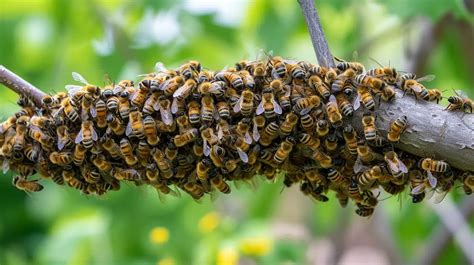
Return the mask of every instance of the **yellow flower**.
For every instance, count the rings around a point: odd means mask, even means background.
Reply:
[[[236,249],[227,247],[228,248],[221,248],[218,252],[217,254],[216,265],[234,265],[238,264],[239,259],[239,255]]]
[[[265,255],[271,250],[272,244],[271,240],[267,238],[261,237],[257,237],[259,238],[249,238],[245,239],[240,242],[240,250],[241,250],[243,254],[251,256],[263,256]]]
[[[169,257],[165,258],[164,258],[158,261],[157,264],[158,265],[173,265],[175,264],[175,260],[173,258]]]
[[[219,225],[220,217],[218,213],[214,212],[210,212],[201,218],[201,219],[198,226],[200,231],[203,233],[207,233],[212,231]]]
[[[152,243],[159,244],[163,244],[167,242],[169,238],[169,232],[167,228],[161,227],[156,227],[152,229],[150,233],[150,239]]]

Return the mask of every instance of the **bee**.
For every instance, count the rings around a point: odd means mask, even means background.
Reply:
[[[91,158],[90,159],[93,164],[100,170],[104,172],[111,172],[112,168],[112,166],[106,159],[104,155],[98,154],[92,154]]]
[[[275,99],[272,89],[264,89],[262,92],[262,99],[258,106],[257,105],[256,114],[260,116],[263,112],[267,119],[272,119],[276,118],[277,113],[278,115],[282,114],[282,110],[281,107]]]
[[[122,138],[120,142],[120,151],[121,153],[124,158],[127,165],[131,166],[135,165],[138,161],[137,157],[133,154],[133,149],[128,139],[126,138]]]
[[[379,178],[381,174],[381,169],[380,167],[376,165],[371,168],[366,170],[362,173],[358,175],[358,183],[361,189],[366,190],[370,188]]]
[[[198,76],[202,69],[201,66],[200,62],[191,60],[187,63],[183,64],[179,69],[179,73],[187,79],[190,79]]]
[[[106,99],[106,104],[107,108],[110,113],[116,113],[117,109],[119,108],[120,102],[119,97],[115,94],[112,91],[112,93],[104,95]]]
[[[114,178],[121,181],[123,180],[132,181],[137,181],[141,180],[141,177],[138,171],[134,169],[119,169],[121,170],[116,170],[113,175]]]
[[[212,71],[206,70],[199,72],[198,81],[200,83],[209,82],[214,79],[214,77],[215,73]]]
[[[390,142],[397,142],[400,140],[400,136],[405,130],[408,124],[408,120],[407,116],[401,116],[391,123],[387,138]]]
[[[347,184],[348,181],[339,171],[332,167],[329,167],[327,173],[327,177],[330,182],[331,180],[331,183],[337,186],[343,187],[347,186],[348,182]]]
[[[391,182],[384,183],[381,185],[386,192],[390,194],[395,195],[402,193],[405,189],[405,185],[398,185],[390,181]]]
[[[413,94],[415,95],[417,99],[420,98],[424,100],[429,100],[429,92],[424,85],[415,80],[414,80],[411,79],[404,82],[404,87],[403,85],[402,90],[404,90],[404,93],[408,93]]]
[[[464,92],[460,91],[454,91],[455,95],[456,96],[450,96],[448,99],[449,104],[446,109],[451,111],[456,110],[468,111],[469,110],[471,114],[473,111],[474,102],[470,99],[465,96]]]
[[[188,103],[188,112],[189,122],[194,125],[199,124],[201,119],[201,111],[200,104],[196,101],[190,101],[192,102]]]
[[[211,170],[213,161],[208,158],[204,158],[196,164],[196,170],[197,178],[201,180],[207,180],[209,176],[208,174],[209,170]]]
[[[342,60],[338,58],[334,58],[340,63],[337,63],[336,68],[340,70],[341,71],[345,71],[349,69],[353,70],[357,74],[361,74],[366,71],[365,70],[364,66],[360,63],[356,62],[347,62]]]
[[[286,76],[288,72],[287,73],[287,68],[286,63],[282,57],[274,56],[276,57],[268,56],[270,57],[268,62],[267,65],[267,66],[271,72],[271,76],[275,79],[282,78]]]
[[[365,113],[364,114],[362,120],[362,124],[364,128],[364,136],[367,141],[373,141],[376,139],[377,133],[377,129],[375,125],[375,118],[371,113],[367,112]]]
[[[38,192],[42,190],[43,190],[44,187],[40,184],[39,185],[38,180],[36,180],[30,181],[23,177],[17,176],[15,176],[12,180],[12,184],[17,188],[26,192]]]
[[[353,69],[349,68],[340,74],[336,76],[335,80],[332,82],[331,89],[332,93],[337,93],[341,92],[346,85],[347,81],[355,77],[356,73]]]
[[[338,140],[336,135],[332,134],[327,136],[324,143],[325,143],[326,151],[331,154],[334,154],[338,146],[337,142]]]
[[[257,144],[253,146],[248,155],[248,159],[247,164],[250,165],[255,165],[257,168],[256,163],[260,153],[261,148],[259,144]]]
[[[318,186],[315,188],[313,188],[311,184],[308,182],[303,182],[300,187],[300,189],[306,196],[310,196],[313,199],[317,201],[326,202],[329,200],[328,197],[322,194],[322,187],[324,186]]]
[[[466,195],[469,195],[473,193],[474,189],[474,174],[471,172],[465,172],[462,176],[461,178],[463,182],[463,189]]]
[[[398,73],[395,68],[389,67],[384,67],[380,68],[375,68],[368,71],[367,71],[366,75],[382,79],[384,81],[388,84],[393,85],[395,84],[398,78]]]
[[[359,207],[355,210],[356,214],[357,214],[362,217],[368,217],[372,215],[374,211],[374,209],[373,207],[365,206],[361,204],[357,204],[357,207]]]
[[[201,118],[202,122],[211,123],[213,121],[216,111],[213,97],[209,96],[204,96],[201,101],[201,106],[202,104],[201,111]]]
[[[81,115],[80,113],[81,120],[88,120],[89,118],[89,112],[94,119],[96,115],[95,103],[95,99],[92,95],[88,94],[86,94],[82,97],[81,106]]]
[[[215,166],[219,168],[224,167],[224,160],[226,153],[225,149],[221,147],[218,145],[213,145],[211,149],[210,157],[214,165]]]
[[[146,115],[152,115],[154,112],[159,110],[159,93],[155,92],[153,92],[146,100],[144,103],[143,108],[143,113]]]
[[[112,132],[116,135],[120,135],[124,134],[125,130],[125,128],[122,124],[120,118],[119,118],[114,115],[108,115],[107,120],[108,126],[107,130],[109,133]]]
[[[349,197],[340,189],[337,189],[336,192],[336,197],[338,200],[341,206],[341,207],[345,208],[347,205],[349,201]]]
[[[238,90],[242,89],[244,86],[244,84],[242,78],[237,74],[232,72],[226,71],[221,71],[215,75],[215,80],[224,81],[228,84],[232,86],[234,88]]]
[[[16,121],[16,133],[14,137],[13,150],[16,151],[20,151],[24,148],[25,144],[25,135],[27,134],[29,117],[25,116],[20,116]]]
[[[405,164],[399,159],[397,154],[393,151],[388,151],[390,152],[385,153],[384,158],[387,164],[390,171],[395,178],[398,179],[402,178],[402,177],[404,173],[408,173],[408,170]]]
[[[305,131],[309,132],[313,131],[314,127],[316,126],[314,118],[309,114],[305,114],[300,117],[301,128],[302,127]]]
[[[65,114],[68,119],[73,122],[74,122],[78,121],[79,117],[79,115],[76,110],[70,103],[68,100],[63,100],[61,103],[61,108]]]
[[[332,68],[328,68],[327,71],[324,76],[324,81],[329,84],[330,84],[335,80],[337,76],[337,72]]]
[[[358,183],[356,180],[352,179],[350,182],[349,186],[347,188],[347,193],[348,197],[352,199],[355,203],[363,203],[364,199],[362,194],[359,189]]]
[[[159,107],[161,119],[164,124],[169,126],[173,124],[174,123],[173,116],[171,112],[170,105],[171,105],[169,100],[167,99],[161,99],[159,103],[160,109]]]
[[[278,137],[279,127],[277,123],[275,122],[270,122],[264,129],[262,135],[261,133],[260,141],[259,141],[262,146],[266,146],[270,145],[272,141]]]
[[[172,161],[175,159],[178,154],[178,150],[176,146],[171,142],[169,142],[166,146],[164,153],[165,153],[166,158]]]
[[[202,157],[204,153],[203,146],[203,140],[199,138],[197,138],[192,147],[193,153],[196,157]]]
[[[375,155],[371,148],[364,142],[362,140],[357,146],[357,152],[358,156],[354,166],[354,172],[357,173],[361,172],[365,167],[362,163],[369,163],[375,159]]]
[[[69,146],[72,144],[71,136],[70,135],[67,126],[63,125],[56,128],[56,132],[58,137],[57,142],[57,146],[59,151],[61,151],[64,147]]]
[[[292,112],[291,112],[287,114],[286,115],[285,120],[281,123],[280,128],[280,135],[284,137],[285,137],[291,134],[295,127],[298,122],[298,116]],[[253,128],[257,128],[256,126]]]
[[[218,175],[218,176],[211,178],[211,184],[217,189],[221,192],[225,194],[229,194],[231,191],[230,186],[226,183],[222,177],[223,176]]]
[[[196,87],[197,85],[196,81],[193,79],[187,79],[184,84],[177,89],[173,94],[173,98],[174,98],[173,102],[175,102],[175,100],[184,101]]]
[[[329,88],[327,86],[321,79],[318,75],[312,75],[308,80],[308,84],[309,84],[311,88],[316,90],[320,96],[326,100],[328,100],[331,94],[331,92]]]
[[[71,152],[58,152],[54,151],[49,154],[49,159],[52,163],[57,165],[64,166],[69,165],[72,161],[73,163],[73,156]]]
[[[198,135],[198,130],[195,128],[193,128],[181,134],[177,135],[173,138],[173,141],[176,146],[177,147],[181,147],[190,143],[197,139]]]
[[[244,116],[248,116],[252,115],[253,109],[253,103],[254,93],[249,90],[244,90],[236,103],[233,108],[233,112],[237,113],[242,112],[240,113]]]
[[[326,104],[326,109],[329,121],[334,127],[338,127],[342,125],[343,124],[341,112],[340,114],[339,109],[337,102],[337,101],[334,95],[329,96],[329,100]]]
[[[150,116],[146,116],[143,120],[143,132],[146,138],[146,141],[151,145],[157,145],[159,141],[155,120]]]
[[[394,100],[396,96],[396,93],[393,87],[387,85],[382,88],[380,93],[381,99],[385,101],[385,102],[389,102]]]
[[[4,122],[0,125],[0,134],[3,134],[10,128],[17,123],[17,118],[15,116],[11,116],[13,117],[10,117]]]
[[[304,145],[308,147],[313,151],[316,151],[319,146],[320,146],[320,142],[319,138],[316,138],[314,137],[310,134],[304,133],[300,133],[298,137],[298,140]]]
[[[138,138],[141,139],[145,137],[144,130],[143,121],[141,112],[137,111],[131,111],[129,115],[129,121],[125,132],[126,136],[131,137],[133,136]]]
[[[158,91],[160,88],[160,82],[157,80],[149,77],[144,79],[138,83],[139,90],[137,91],[142,95],[138,95],[135,97],[137,97],[136,101],[139,101],[134,103],[136,106],[140,106],[140,104],[136,104],[142,99],[138,99],[138,97],[144,96],[146,98],[147,95],[149,91],[154,92]]]
[[[419,161],[419,167],[426,171],[437,172],[441,173],[445,172],[450,168],[449,164],[443,161],[440,161],[429,158],[424,158]]]
[[[371,94],[369,89],[365,86],[361,86],[357,88],[358,96],[358,97],[364,106],[368,109],[372,111],[375,109],[375,103],[374,99]]]
[[[160,171],[160,174],[163,178],[168,179],[172,177],[174,175],[173,168],[171,161],[168,160],[165,155],[162,151],[156,148],[153,148],[151,152],[152,157]]]
[[[327,135],[329,132],[329,123],[325,120],[319,120],[316,124],[316,131],[319,137],[323,137]]]
[[[82,143],[85,148],[88,149],[92,148],[94,142],[98,141],[98,136],[95,130],[94,131],[93,122],[91,121],[84,121],[81,125],[81,129],[77,135],[75,139],[75,143],[77,144]]]
[[[145,167],[148,161],[149,156],[151,149],[151,148],[146,141],[147,140],[140,140],[138,144],[137,151],[137,155],[142,165],[143,166]]]
[[[368,92],[369,94],[370,90],[376,91],[380,91],[385,85],[384,81],[382,79],[364,74],[360,74],[355,77],[355,81],[358,86],[358,90],[362,89]]]
[[[162,83],[159,87],[160,90],[163,91],[163,92],[165,96],[169,96],[173,95],[175,91],[185,83],[185,80],[183,76],[179,75],[169,79]]]
[[[47,150],[51,150],[53,146],[54,142],[53,138],[46,134],[38,128],[33,126],[30,126],[30,128],[28,131],[28,136],[35,141],[40,143],[43,149]]]
[[[279,147],[276,151],[273,158],[274,161],[279,164],[283,163],[288,157],[292,150],[295,143],[295,140],[291,137],[287,137],[286,139],[282,141]]]
[[[118,108],[120,116],[123,120],[127,119],[128,118],[130,114],[130,110],[129,93],[126,91],[122,91],[119,95],[119,103]]]
[[[37,162],[40,155],[41,149],[39,144],[35,143],[31,144],[27,144],[24,149],[24,153],[26,157],[27,158],[31,161],[33,162]]]
[[[321,102],[320,98],[316,95],[313,95],[313,96],[302,98],[298,100],[293,108],[293,111],[302,115],[309,113],[311,109],[316,108],[320,106]]]
[[[252,75],[246,70],[243,70],[239,72],[241,78],[242,78],[244,85],[244,87],[251,89],[254,89],[256,85],[255,81]]]
[[[348,124],[349,125],[344,126],[343,133],[343,137],[346,143],[346,147],[351,155],[357,155],[357,134],[355,130],[352,126]]]
[[[319,150],[315,150],[313,153],[312,158],[316,161],[318,161],[321,167],[324,168],[330,168],[333,166],[333,162],[331,157],[323,152]]]
[[[82,164],[85,158],[85,156],[87,149],[82,145],[77,145],[79,144],[75,145],[75,148],[73,153],[72,156],[73,163],[78,166]]]
[[[437,105],[441,99],[442,101],[443,96],[442,93],[443,92],[438,89],[429,89],[428,92],[429,96],[428,100],[431,101],[436,101]]]
[[[343,115],[347,117],[351,117],[353,115],[354,109],[353,105],[348,101],[344,93],[340,93],[336,95],[337,104],[338,104],[340,111]]]

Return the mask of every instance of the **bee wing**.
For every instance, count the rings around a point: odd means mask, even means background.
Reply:
[[[98,141],[98,135],[94,128],[92,127],[90,128],[92,135],[92,140],[94,141]]]
[[[156,62],[154,69],[156,73],[167,71],[167,69],[163,63],[161,62]]]
[[[391,160],[386,160],[387,164],[388,164],[389,168],[392,172],[397,172],[401,171],[399,167],[399,164],[398,163]]]
[[[272,69],[271,74],[272,78],[275,79],[280,79],[280,76],[279,75],[275,69]]]
[[[435,75],[427,75],[416,79],[417,82],[429,82],[435,79]]]
[[[97,116],[97,112],[95,106],[91,106],[90,109],[90,113],[93,118],[96,118]]]
[[[353,103],[353,107],[354,111],[355,111],[360,108],[360,94],[358,93],[356,93],[356,97],[355,95],[353,102],[351,103]]]
[[[408,169],[404,163],[399,159],[398,160],[398,166],[401,172],[402,171],[404,173],[408,173]]]
[[[127,125],[126,130],[126,136],[129,136],[133,131],[132,124],[132,120],[130,119]]]
[[[58,136],[57,144],[58,150],[60,150],[61,151],[64,147],[68,141],[68,138],[66,137],[60,137]]]
[[[224,134],[221,126],[218,125],[217,138],[218,136],[219,141],[223,138],[223,134]]]
[[[211,147],[207,144],[207,140],[205,139],[203,139],[203,153],[207,158],[210,155],[211,151]]]
[[[176,114],[178,111],[178,100],[176,97],[174,98],[173,99],[171,107],[171,112],[172,114]]]
[[[425,187],[423,183],[421,184],[420,184],[414,187],[411,192],[412,195],[417,195],[422,193],[423,191],[424,193]]]
[[[81,115],[80,115],[82,120],[88,120],[88,110],[85,108],[81,108]]]
[[[243,151],[239,148],[237,148],[237,150],[239,157],[244,163],[248,163],[248,155]]]
[[[3,174],[5,174],[9,171],[10,167],[9,159],[4,158],[2,165]]]
[[[448,193],[450,191],[448,190],[444,191],[438,192],[435,194],[434,200],[434,203],[437,204],[441,203],[444,199]]]
[[[275,101],[277,100],[273,100],[273,105],[275,113],[280,114],[282,114],[282,109],[280,105]]]
[[[88,83],[88,81],[80,74],[76,72],[72,72],[72,76],[75,81],[82,83],[87,85]]]
[[[290,97],[291,94],[291,90],[292,91],[290,86],[286,86],[285,84],[284,89],[286,89],[285,94],[286,97]]]
[[[155,100],[157,101],[153,104],[153,108],[155,111],[159,111],[160,109],[160,101],[159,100]]]
[[[181,86],[173,93],[173,97],[179,97],[187,93],[190,88],[191,87],[187,85],[185,84]]]
[[[250,144],[252,143],[252,138],[249,133],[248,131],[247,131],[244,136],[244,141],[245,143]]]
[[[331,102],[337,104],[337,101],[335,96],[331,94],[331,96],[329,98],[329,102]]]
[[[71,96],[75,95],[75,94],[81,90],[82,90],[82,86],[74,85],[66,85],[65,87],[68,92],[68,95]]]
[[[415,85],[411,87],[413,90],[414,91],[417,93],[420,93],[422,91],[422,87],[420,83],[419,85]]]
[[[252,137],[255,142],[258,142],[260,138],[260,133],[259,135],[258,127],[254,124],[252,133]]]
[[[369,169],[369,168],[363,165],[360,156],[358,156],[354,165],[353,170],[354,168],[354,173],[358,173]]]
[[[83,136],[84,130],[81,126],[81,130],[78,133],[75,139],[75,144],[79,144],[83,139]]]
[[[435,192],[435,189],[428,189],[430,190],[426,191],[425,199],[427,200],[431,199]]]
[[[173,118],[172,114],[168,110],[161,108],[160,113],[162,121],[167,125],[171,125],[173,122]]]
[[[162,91],[166,90],[166,89],[170,84],[173,80],[174,79],[169,79],[159,85],[159,90],[163,90]]]
[[[303,116],[309,113],[312,109],[310,106],[309,108],[305,108],[300,111],[300,115]]]
[[[465,91],[461,90],[454,90],[454,93],[458,96],[462,98],[468,98],[468,97]]]
[[[241,104],[243,99],[242,95],[237,101],[233,108],[233,110],[235,113],[239,113],[241,109]]]
[[[263,98],[257,107],[256,112],[257,116],[258,115],[262,114],[264,111],[264,100]]]
[[[432,171],[427,171],[427,175],[428,181],[431,187],[434,188],[437,186],[437,181],[438,181],[436,177],[434,177],[432,173],[430,172]]]

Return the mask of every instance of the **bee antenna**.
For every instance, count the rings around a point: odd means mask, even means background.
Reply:
[[[372,57],[370,57],[368,58],[377,64],[381,67],[382,67],[384,66],[377,61],[377,60]]]

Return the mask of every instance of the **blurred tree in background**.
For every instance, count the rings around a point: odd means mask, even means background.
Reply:
[[[294,188],[280,191],[280,186],[260,180],[257,187],[245,186],[213,201],[205,199],[199,204],[184,194],[182,198],[168,197],[166,203],[161,203],[154,191],[143,187],[123,186],[121,192],[111,193],[102,198],[84,196],[74,190],[48,185],[43,192],[30,195],[17,190],[10,184],[11,173],[0,176],[0,264],[282,264],[325,263],[340,257],[351,248],[343,241],[367,244],[382,261],[413,263],[419,259],[433,229],[440,225],[439,218],[427,207],[412,205],[407,194],[384,201],[373,219],[367,220],[354,215],[352,207],[341,210],[334,197],[327,204],[314,204]],[[0,62],[44,91],[63,91],[65,85],[72,82],[71,72],[78,71],[92,83],[105,84],[108,75],[114,82],[123,79],[138,79],[138,75],[152,71],[157,60],[169,67],[175,67],[190,59],[199,60],[206,68],[219,69],[229,66],[241,59],[255,59],[260,49],[298,60],[316,61],[301,11],[296,1],[245,0],[213,1],[88,0],[84,1],[52,0],[1,0],[0,5]],[[318,0],[317,5],[325,32],[334,55],[351,61],[356,50],[359,60],[369,68],[377,66],[372,58],[385,65],[389,64],[402,71],[415,71],[417,75],[434,74],[437,78],[428,85],[452,93],[452,89],[462,89],[474,98],[474,29],[474,17],[467,7],[472,1],[453,0],[449,1],[409,0],[369,1]],[[17,96],[5,87],[0,87],[0,115],[5,118],[15,112]],[[450,244],[438,259],[439,264],[467,262],[454,242]],[[361,227],[373,227],[364,238],[353,235]],[[454,194],[455,201],[462,197]]]

